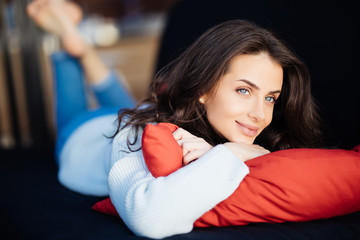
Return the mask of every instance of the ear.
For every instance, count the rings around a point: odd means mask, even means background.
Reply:
[[[206,94],[202,95],[199,99],[199,101],[201,104],[205,104],[208,98],[208,94]]]

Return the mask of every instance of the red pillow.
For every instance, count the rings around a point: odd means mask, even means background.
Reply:
[[[156,125],[149,124],[145,127],[142,138],[142,150],[145,161],[148,168],[154,177],[165,176],[170,174],[178,169],[182,167],[182,160],[183,152],[181,148],[175,139],[172,134],[179,126],[169,123],[160,123]]]
[[[166,176],[173,172],[182,167],[182,157],[183,155],[182,150],[172,135],[172,133],[179,127],[175,125],[170,123],[160,123],[155,125],[149,124],[145,127],[142,137],[142,149],[144,158],[148,168],[154,177]],[[96,211],[115,216],[119,216],[115,208],[112,203],[110,197],[96,203],[92,208]]]
[[[360,210],[360,152],[342,150],[308,149],[290,149],[275,152],[246,162],[250,169],[250,174],[246,176],[235,192],[227,199],[219,204],[212,210],[206,213],[195,222],[195,226],[218,226],[245,225],[252,222],[268,222],[307,221],[317,219],[323,219],[352,213]]]
[[[348,214],[360,210],[360,145],[352,151],[337,149],[332,150],[320,149],[291,149],[274,152],[246,162],[249,167],[250,172],[231,196],[206,213],[195,222],[194,226],[199,227],[241,225],[245,225],[252,222],[269,222],[304,221],[327,218]],[[181,149],[175,140],[168,141],[177,126],[162,123],[144,129],[142,150],[150,171],[157,177],[167,175],[182,166],[182,157],[179,153]],[[117,216],[118,215],[109,198],[94,204],[93,209],[105,213]],[[173,149],[169,152],[165,149]],[[167,125],[168,131],[164,130]]]

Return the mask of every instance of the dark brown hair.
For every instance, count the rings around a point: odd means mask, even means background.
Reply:
[[[271,32],[245,20],[231,20],[212,27],[193,43],[186,51],[160,71],[155,77],[150,86],[150,96],[133,109],[119,110],[118,122],[118,128],[114,136],[123,128],[131,125],[137,132],[145,127],[147,123],[166,122],[173,123],[214,145],[228,141],[213,129],[207,119],[203,104],[199,103],[199,98],[205,94],[210,93],[215,89],[222,75],[227,72],[231,60],[236,56],[243,54],[253,54],[266,53],[276,62],[282,66],[284,74],[282,92],[274,108],[273,119],[271,123],[257,138],[255,142],[272,151],[281,149],[305,147],[313,147],[320,135],[319,122],[319,117],[311,94],[309,74],[305,65],[282,41]],[[129,150],[132,143],[128,142]]]

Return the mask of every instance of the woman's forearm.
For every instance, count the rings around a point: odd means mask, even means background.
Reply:
[[[228,197],[232,194],[249,171],[246,165],[232,154],[226,147],[218,145],[196,161],[182,168],[166,177],[154,178],[147,168],[144,160],[140,152],[121,159],[114,164],[109,174],[108,182],[109,184],[109,193],[113,203],[125,223],[136,235],[154,238],[161,238],[177,234],[186,233],[191,231],[193,227],[193,223],[206,212]]]

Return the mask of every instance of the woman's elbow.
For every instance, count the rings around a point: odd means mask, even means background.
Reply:
[[[181,224],[181,222],[173,219],[164,219],[166,218],[159,219],[159,217],[154,216],[150,216],[145,213],[138,216],[132,216],[131,221],[129,218],[128,220],[124,219],[124,221],[128,227],[135,235],[155,239],[160,239],[174,235],[178,234],[187,233],[191,231],[193,227],[192,224]]]
[[[153,227],[149,226],[145,227],[146,226],[141,226],[134,229],[129,229],[136,235],[141,237],[145,237],[155,239],[160,239],[174,235],[167,232],[162,228]]]
[[[176,233],[171,233],[167,227],[167,226],[162,225],[161,227],[156,221],[151,221],[144,223],[143,224],[140,220],[139,222],[127,225],[132,232],[136,235],[141,237],[145,237],[155,239],[161,239],[175,234]]]

